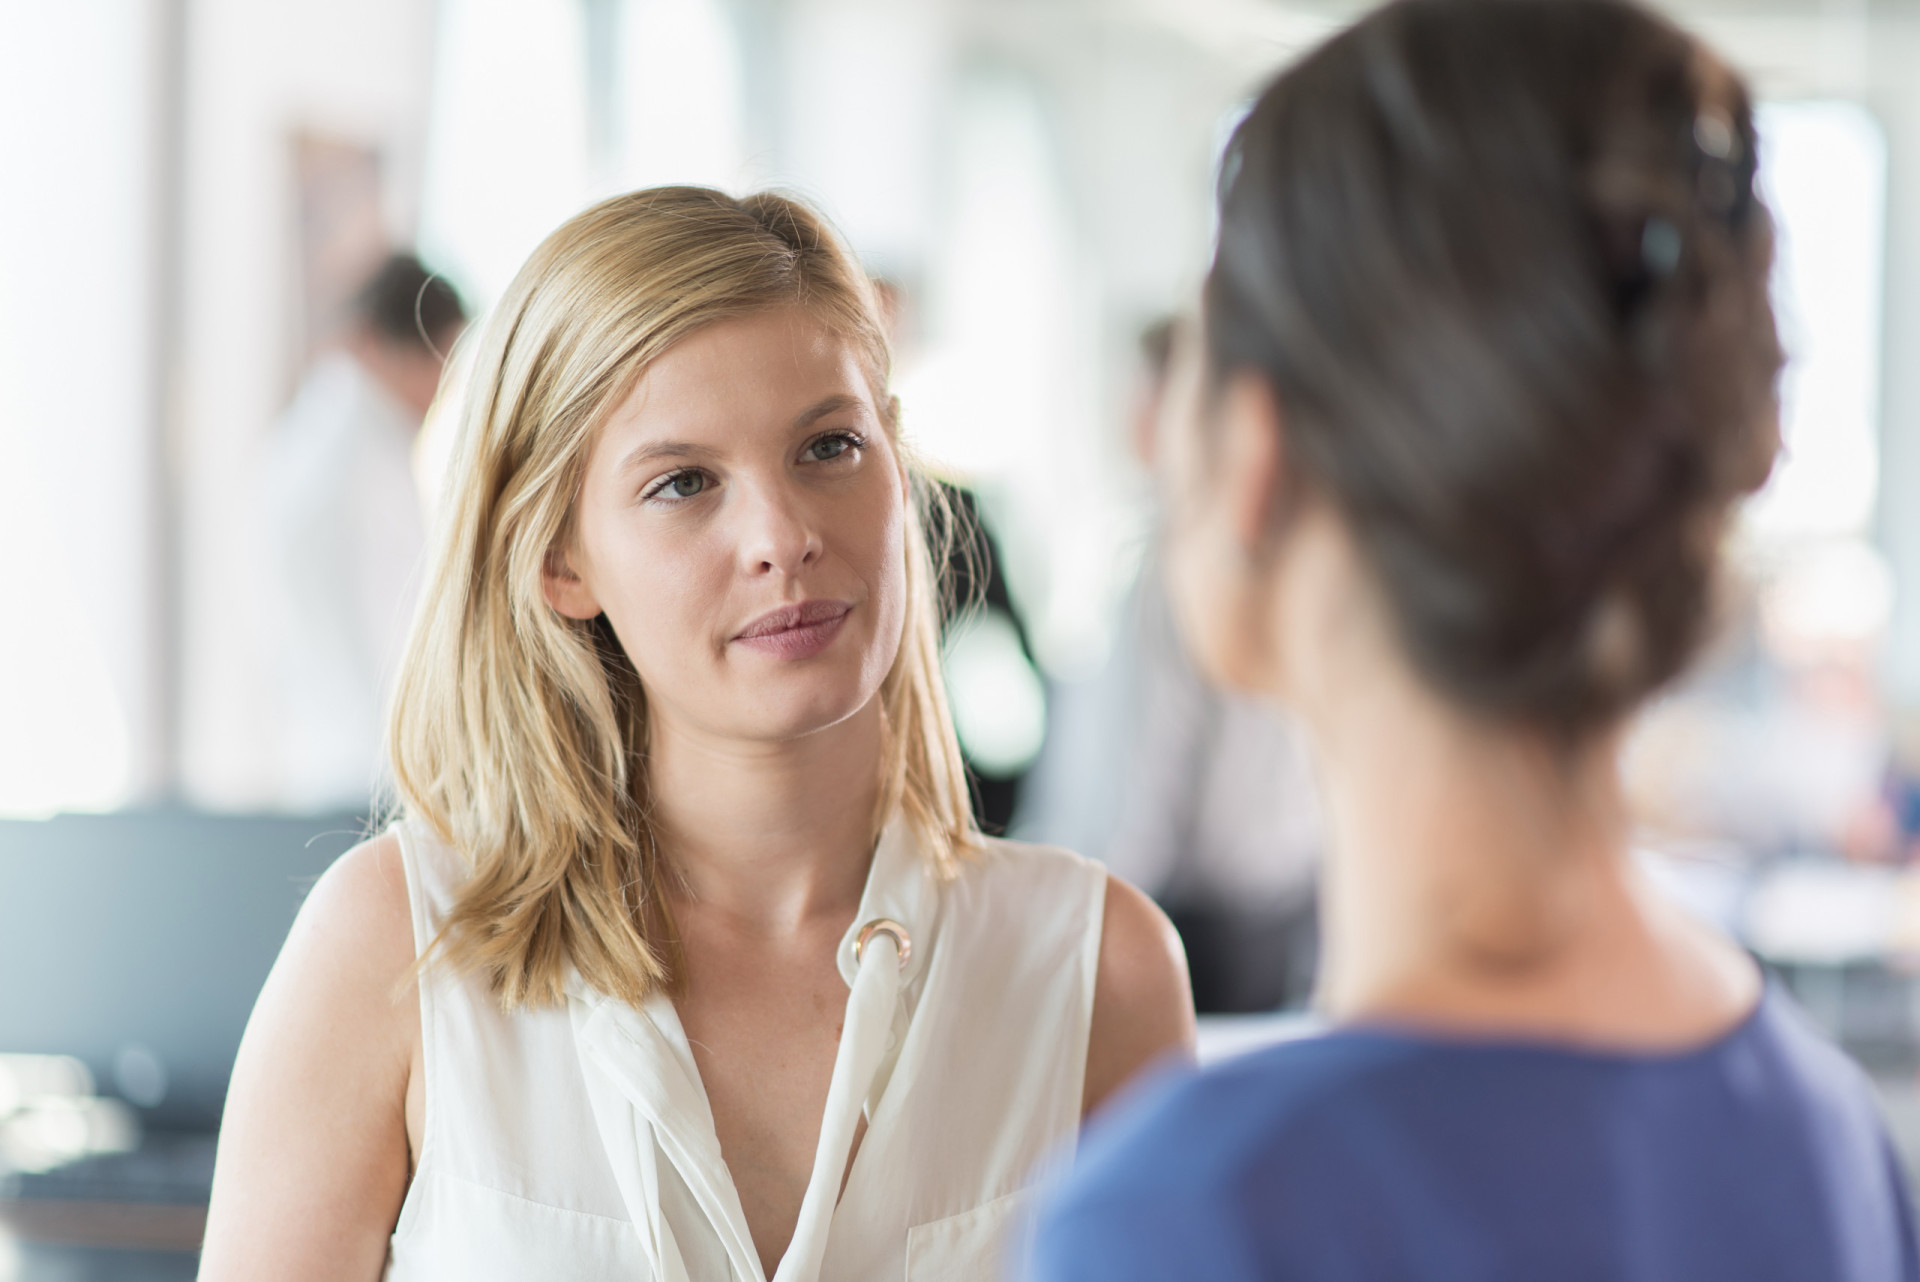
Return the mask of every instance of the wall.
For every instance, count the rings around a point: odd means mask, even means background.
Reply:
[[[0,814],[113,806],[155,788],[161,756],[157,671],[159,579],[149,558],[157,462],[152,328],[157,147],[151,124],[160,0],[71,0],[55,5],[0,5],[0,156],[7,158],[0,207],[0,570]]]

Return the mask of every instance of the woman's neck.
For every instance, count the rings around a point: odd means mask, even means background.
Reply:
[[[883,732],[878,698],[851,718],[798,740],[770,743],[721,738],[656,721],[649,756],[649,784],[656,823],[686,896],[708,911],[747,921],[775,934],[800,928],[827,914],[852,914],[863,890],[873,847],[872,819],[877,804]]]
[[[1320,1004],[1336,1021],[1374,1020],[1446,1030],[1632,1048],[1676,1047],[1704,1041],[1737,1021],[1758,997],[1758,975],[1739,950],[1668,903],[1645,883],[1629,853],[1631,827],[1617,776],[1615,733],[1563,752],[1536,735],[1472,718],[1434,694],[1409,671],[1382,631],[1319,650],[1312,695],[1303,710],[1314,733],[1334,836],[1323,887],[1324,942]]]

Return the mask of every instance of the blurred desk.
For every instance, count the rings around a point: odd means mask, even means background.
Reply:
[[[1816,1023],[1874,1073],[1906,1076],[1920,1068],[1920,869],[1850,864],[1839,859],[1786,860],[1759,870],[1747,894],[1739,930],[1742,940],[1790,990]]]
[[[0,1225],[21,1244],[196,1254],[205,1229],[206,1207],[144,1203],[0,1201]]]
[[[1884,962],[1920,970],[1920,869],[1854,864],[1836,859],[1808,859],[1785,861],[1761,871],[1747,899],[1743,935],[1759,955],[1784,964],[1838,966],[1868,962]]]
[[[0,1234],[14,1240],[12,1271],[0,1260],[0,1278],[7,1282],[180,1282],[195,1276],[216,1149],[214,1134],[153,1132],[133,1151],[87,1157],[40,1172],[19,1172],[0,1182]]]
[[[198,1268],[198,1252],[59,1245],[11,1241],[0,1227],[0,1276],[11,1282],[194,1282]]]

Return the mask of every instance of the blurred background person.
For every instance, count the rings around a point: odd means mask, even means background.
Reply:
[[[1319,804],[1305,743],[1287,715],[1244,695],[1217,690],[1197,673],[1173,624],[1155,515],[1148,552],[1122,608],[1110,654],[1096,674],[1051,688],[1047,742],[1030,778],[1019,829],[1023,836],[1093,853],[1118,874],[1148,890],[1168,913],[1186,946],[1197,1011],[1204,1013],[1243,1013],[1302,1006],[1311,994],[1316,948],[1315,886],[1322,841]],[[1166,317],[1141,332],[1141,368],[1127,434],[1135,458],[1150,476],[1162,479],[1158,426],[1165,394],[1174,321]]]
[[[1222,172],[1219,247],[1204,293],[1202,333],[1179,358],[1169,584],[1179,617],[1209,677],[1289,703],[1311,732],[1331,814],[1321,1003],[1333,1030],[1164,1084],[1116,1119],[1087,1154],[1040,1231],[1038,1277],[1064,1279],[1688,1279],[1692,1282],[1909,1282],[1920,1277],[1910,1194],[1867,1082],[1734,943],[1671,901],[1640,872],[1617,763],[1623,727],[1701,648],[1735,505],[1765,482],[1778,448],[1778,345],[1768,296],[1773,225],[1754,188],[1758,146],[1746,87],[1711,52],[1660,17],[1622,0],[1398,0],[1365,17],[1277,78],[1234,134]]]
[[[459,295],[410,253],[390,256],[354,298],[346,335],[312,365],[266,443],[261,499],[271,574],[272,655],[281,715],[278,722],[282,806],[305,812],[364,809],[376,790],[382,715],[416,595],[425,533],[414,463],[416,439],[439,384],[444,359],[467,322]]]

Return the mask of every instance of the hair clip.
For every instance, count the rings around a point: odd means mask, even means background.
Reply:
[[[1700,111],[1695,118],[1692,131],[1695,144],[1705,156],[1728,163],[1734,156],[1738,141],[1732,122],[1725,112],[1716,107],[1709,107]]]
[[[1640,245],[1642,263],[1649,277],[1657,281],[1669,277],[1678,266],[1683,248],[1681,231],[1671,221],[1656,215],[1648,218],[1643,227]]]

